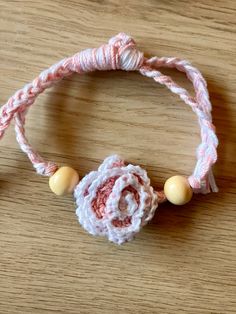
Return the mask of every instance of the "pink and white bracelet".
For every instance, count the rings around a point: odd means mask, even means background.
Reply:
[[[218,191],[212,171],[212,165],[216,162],[218,141],[212,121],[211,108],[206,82],[200,72],[187,61],[171,57],[153,57],[149,59],[145,58],[142,52],[137,50],[134,40],[123,32],[110,39],[108,43],[98,48],[84,50],[68,58],[62,60],[41,73],[31,82],[15,93],[0,110],[0,136],[1,138],[13,119],[15,123],[16,138],[23,152],[27,154],[38,174],[50,177],[49,184],[52,191],[58,195],[62,195],[66,193],[74,193],[77,206],[76,213],[82,226],[91,234],[107,236],[110,241],[120,244],[131,240],[134,236],[153,216],[159,204],[167,200],[177,205],[186,204],[191,198],[193,193],[206,193]],[[197,115],[201,133],[201,143],[197,149],[197,161],[193,173],[187,178],[180,176],[175,176],[168,179],[164,186],[164,191],[155,191],[150,184],[146,171],[140,167],[125,163],[119,156],[115,155],[106,158],[96,171],[91,172],[79,182],[79,176],[75,170],[66,166],[59,168],[54,162],[46,161],[35,151],[26,138],[24,125],[26,113],[39,94],[65,77],[75,72],[80,74],[96,70],[114,70],[139,71],[142,75],[152,78],[157,82],[165,86],[171,91],[179,96]],[[169,76],[161,74],[159,67],[175,68],[184,73],[192,83],[195,91],[195,97],[191,97],[187,91],[176,83]]]

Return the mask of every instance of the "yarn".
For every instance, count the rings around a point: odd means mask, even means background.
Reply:
[[[157,82],[164,85],[174,93],[178,95],[183,101],[191,107],[198,117],[198,121],[201,129],[201,137],[202,141],[197,150],[197,162],[194,170],[191,176],[189,176],[189,182],[195,193],[206,193],[210,192],[210,187],[215,193],[218,190],[212,174],[211,168],[217,159],[217,154],[216,149],[218,142],[211,116],[211,106],[206,83],[200,72],[187,61],[176,58],[161,58],[155,57],[148,59],[144,57],[142,52],[139,52],[136,48],[135,41],[124,33],[121,33],[110,39],[108,44],[95,49],[87,49],[76,54],[57,63],[44,71],[30,83],[20,90],[16,92],[0,110],[0,137],[2,137],[11,120],[15,119],[15,127],[17,140],[21,148],[28,156],[36,170],[39,174],[48,176],[52,175],[57,167],[55,163],[45,161],[32,147],[29,143],[25,135],[24,125],[25,121],[25,115],[28,109],[34,102],[38,95],[58,81],[74,72],[82,73],[97,70],[115,70],[119,69],[129,71],[138,70],[142,75],[153,78]],[[167,67],[174,68],[186,73],[187,77],[192,81],[196,94],[195,98],[191,97],[187,91],[176,83],[168,76],[164,75],[158,70],[161,67]]]
[[[52,176],[58,168],[56,163],[44,160],[41,156],[30,144],[25,134],[25,117],[29,108],[35,101],[38,95],[65,77],[75,72],[81,74],[97,70],[114,70],[137,71],[144,76],[148,77],[165,86],[172,92],[178,95],[193,111],[197,115],[200,128],[201,142],[196,151],[197,161],[193,173],[188,177],[188,181],[194,193],[206,193],[218,191],[211,168],[217,159],[217,151],[218,141],[212,121],[211,112],[212,108],[209,98],[206,82],[200,72],[187,61],[171,57],[153,57],[148,59],[136,47],[135,41],[123,32],[110,39],[108,43],[98,48],[84,50],[71,57],[62,60],[42,72],[31,82],[15,93],[0,109],[0,139],[13,119],[15,126],[16,138],[23,152],[25,152],[38,173],[45,176]],[[113,242],[120,243],[130,240],[152,217],[158,204],[166,200],[164,191],[154,192],[149,180],[145,171],[139,167],[131,165],[125,166],[124,161],[117,156],[111,156],[105,160],[98,170],[90,173],[76,186],[74,193],[78,207],[76,212],[80,222],[86,230],[93,234],[105,235]],[[174,68],[185,73],[188,79],[192,82],[195,93],[194,98],[183,88],[173,81],[171,77],[163,74],[159,71],[161,67]]]
[[[76,213],[81,224],[87,231],[93,235],[99,235],[106,236],[112,242],[120,244],[132,240],[135,235],[153,216],[158,204],[158,195],[150,185],[150,181],[145,170],[138,166],[129,165],[125,166],[124,162],[118,155],[107,157],[97,171],[91,172],[82,179],[75,189],[74,194],[76,200],[77,208]]]

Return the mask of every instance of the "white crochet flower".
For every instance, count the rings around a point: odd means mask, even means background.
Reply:
[[[107,236],[109,240],[119,244],[131,240],[134,236],[153,216],[158,204],[157,194],[150,185],[150,181],[145,170],[138,166],[129,165],[125,166],[124,161],[118,156],[114,155],[106,158],[98,170],[91,172],[82,179],[75,189],[74,193],[76,200],[77,208],[76,213],[81,224],[88,232],[94,235],[98,235]]]

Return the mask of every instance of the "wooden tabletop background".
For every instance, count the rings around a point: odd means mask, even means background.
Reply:
[[[78,223],[75,216],[75,205],[72,197],[58,198],[49,191],[47,178],[36,175],[29,161],[16,144],[13,126],[9,129],[0,144],[0,313],[41,313],[133,313],[236,313],[236,248],[235,244],[236,200],[236,99],[236,26],[235,22],[236,4],[235,0],[183,1],[126,1],[103,0],[97,1],[14,1],[0,0],[0,101],[3,105],[13,93],[35,77],[42,70],[61,59],[88,47],[95,47],[107,42],[110,37],[122,31],[134,36],[140,50],[144,50],[147,56],[176,56],[189,60],[202,71],[207,80],[213,108],[213,116],[220,142],[218,164],[213,168],[221,192],[204,196],[198,195],[186,206],[176,207],[167,203],[160,206],[152,222],[146,226],[133,242],[120,246],[109,243],[106,239],[93,237],[87,234]],[[126,73],[119,71],[77,75],[67,78],[39,97],[27,116],[27,134],[33,145],[48,159],[62,164],[68,164],[78,170],[81,176],[98,167],[104,158],[113,153],[121,154],[127,161],[143,166],[147,171],[155,188],[162,188],[166,178],[176,174],[190,175],[195,163],[195,149],[199,142],[199,129],[193,112],[165,88],[137,73]],[[174,77],[183,86],[193,91],[183,74],[162,70]]]

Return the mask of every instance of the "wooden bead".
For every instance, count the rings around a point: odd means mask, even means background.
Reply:
[[[168,200],[172,203],[176,205],[183,205],[190,201],[192,197],[193,193],[191,186],[190,186],[188,181],[185,177],[178,175],[177,175],[168,179],[165,183],[164,188],[164,192]]]
[[[79,181],[79,176],[77,172],[73,168],[66,166],[64,166],[60,168],[50,177],[49,182],[50,189],[57,195],[63,195],[67,194],[72,193],[75,187]]]

